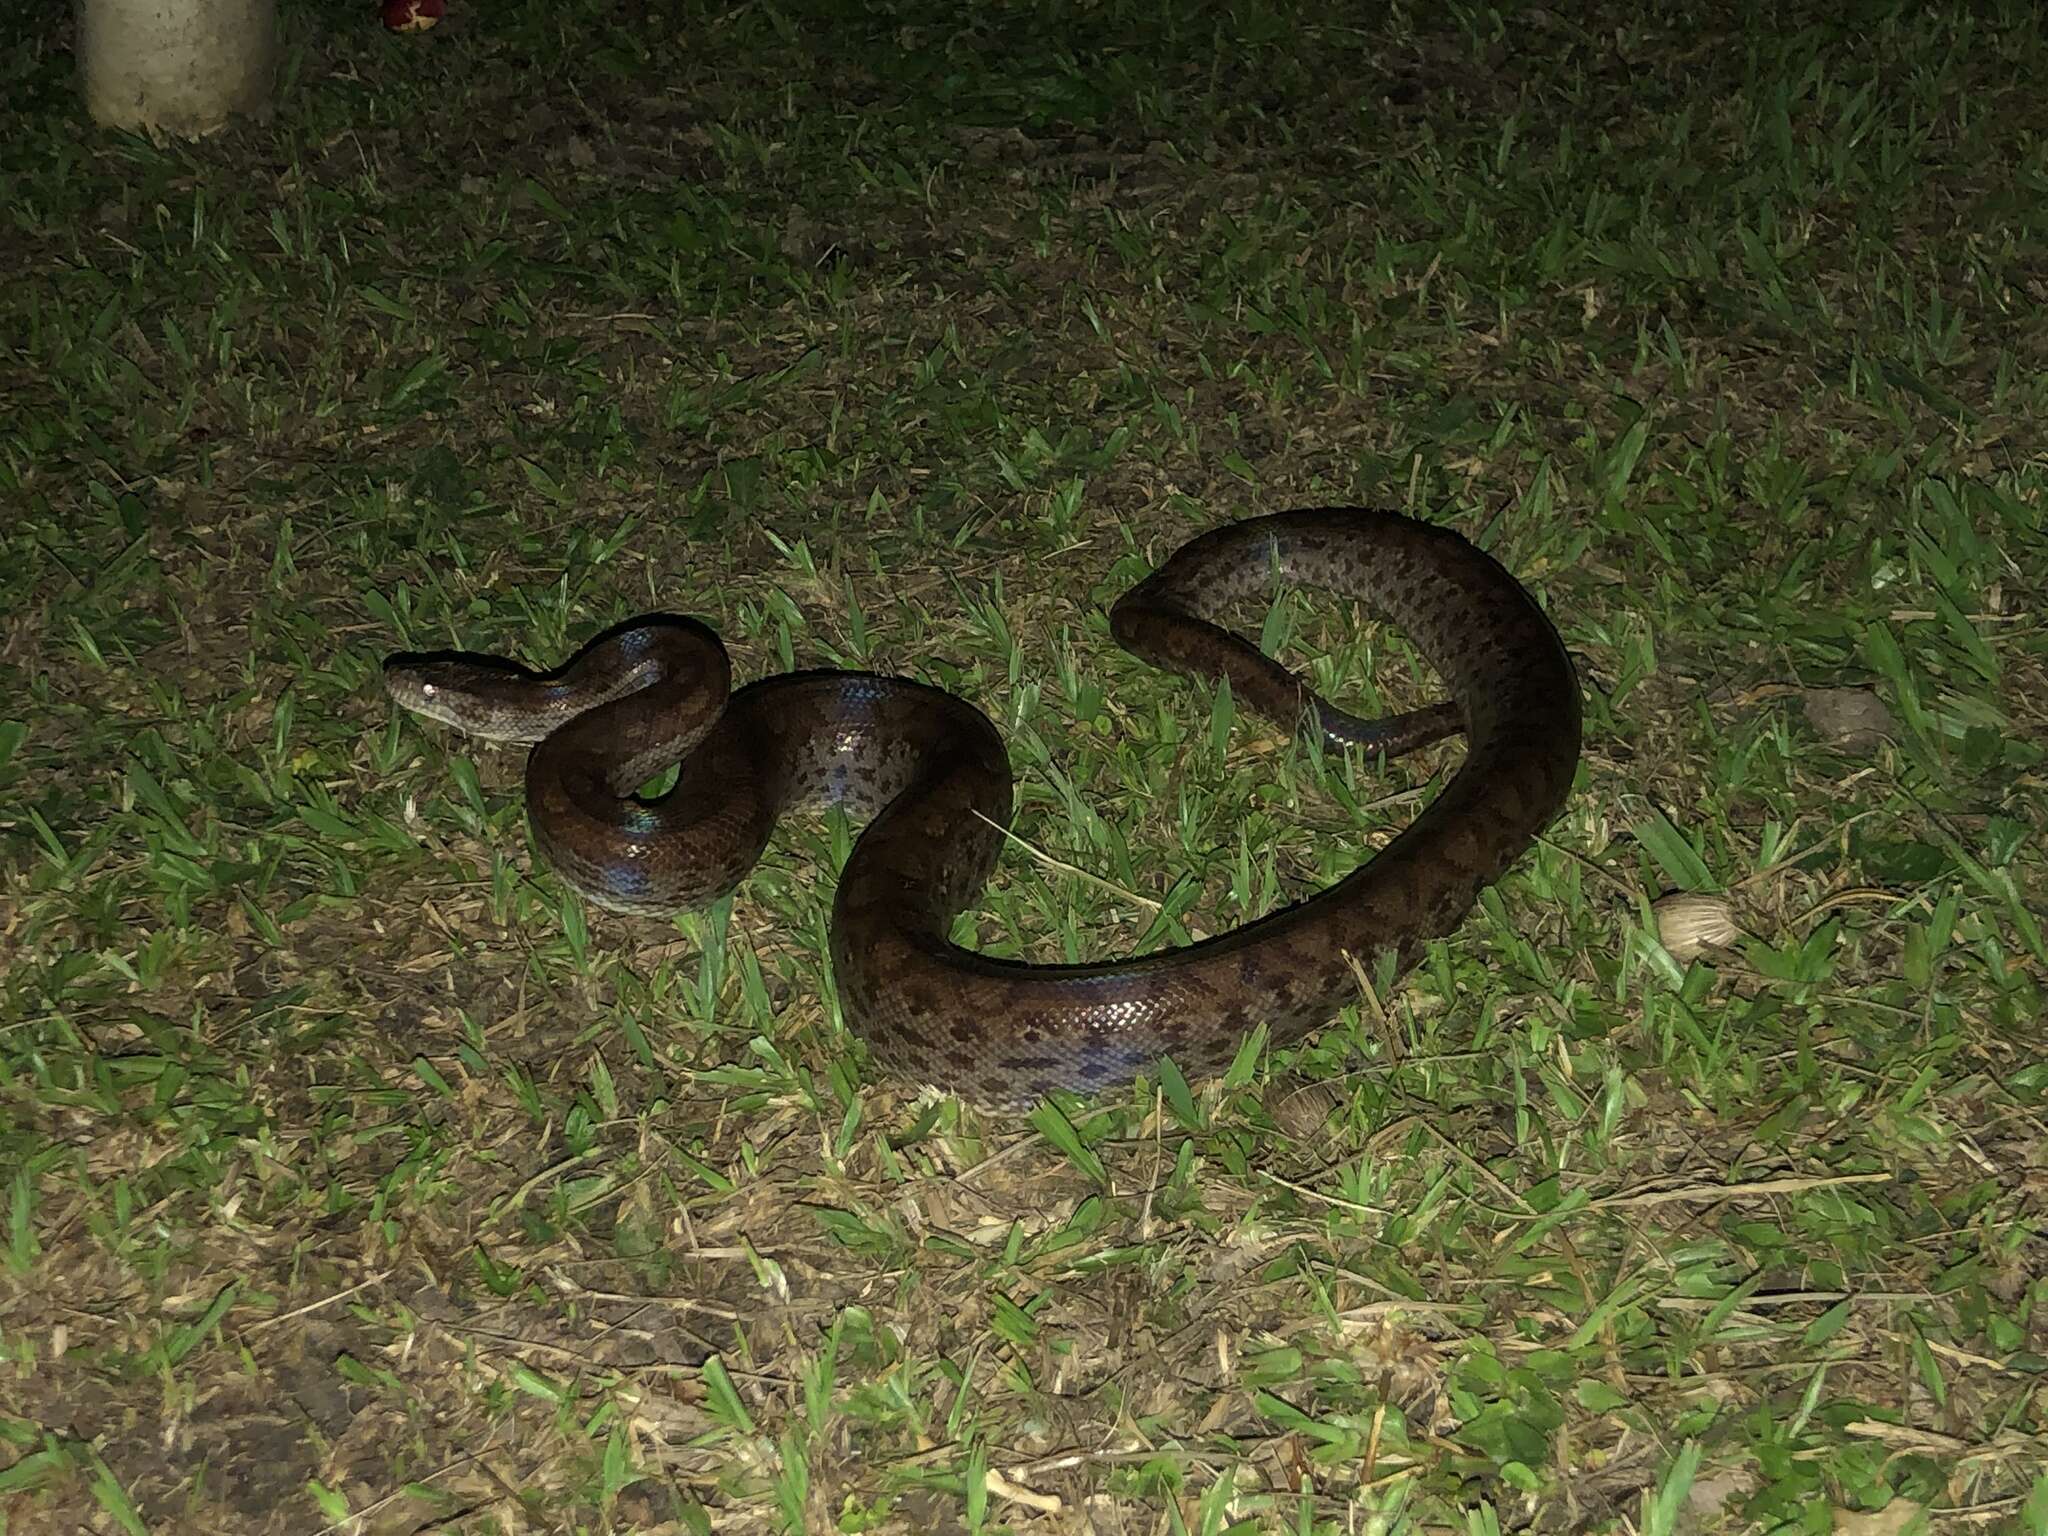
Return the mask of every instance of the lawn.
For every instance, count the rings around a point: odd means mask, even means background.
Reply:
[[[2048,42],[2031,5],[1305,7],[1292,1],[710,6],[463,0],[435,32],[388,36],[367,4],[289,3],[277,114],[196,146],[99,133],[79,109],[63,9],[0,27],[0,1532],[1641,1532],[2048,1532],[2048,1071],[2044,746],[2048,741]],[[1402,826],[1459,758],[1455,742],[1388,764],[1312,748],[1116,647],[1108,605],[1192,534],[1232,518],[1316,503],[1388,505],[1455,526],[1515,570],[1556,620],[1586,688],[1586,753],[1564,815],[1421,966],[1292,1050],[1247,1049],[1221,1082],[1153,1075],[1096,1099],[986,1114],[879,1074],[838,1017],[826,956],[832,882],[858,826],[796,819],[732,899],[668,922],[589,910],[527,852],[519,757],[400,716],[377,684],[385,654],[450,645],[552,663],[616,620],[666,609],[715,625],[745,679],[808,665],[904,672],[972,699],[1002,730],[1019,780],[1015,838],[965,935],[987,952],[1052,962],[1188,943],[1320,889]],[[1242,623],[1354,709],[1405,710],[1435,696],[1414,651],[1372,616],[1286,592]]]

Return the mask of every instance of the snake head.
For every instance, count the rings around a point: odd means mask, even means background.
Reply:
[[[544,713],[536,714],[530,701],[536,682],[523,668],[485,658],[445,654],[395,654],[383,664],[383,682],[386,693],[398,706],[415,715],[481,739],[505,742],[535,742],[558,722]]]

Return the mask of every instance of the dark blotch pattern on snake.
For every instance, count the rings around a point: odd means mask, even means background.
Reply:
[[[1369,974],[1388,951],[1404,969],[1428,940],[1445,935],[1562,808],[1581,745],[1581,697],[1572,664],[1547,617],[1507,570],[1453,532],[1386,511],[1317,508],[1245,520],[1198,536],[1114,605],[1111,629],[1124,648],[1165,668],[1229,681],[1237,700],[1268,718],[1391,755],[1464,731],[1467,755],[1444,790],[1385,848],[1321,894],[1191,947],[1098,963],[1042,966],[985,957],[949,942],[952,918],[974,902],[994,867],[1013,806],[1007,753],[991,721],[962,699],[906,679],[836,671],[779,675],[730,692],[730,664],[716,635],[693,620],[641,619],[606,636],[545,677],[488,657],[398,656],[385,664],[388,691],[406,709],[485,738],[534,744],[524,775],[532,837],[543,860],[598,906],[654,915],[715,900],[746,876],[784,812],[835,803],[869,820],[847,863],[834,900],[830,951],[845,1018],[885,1069],[989,1105],[1024,1105],[1057,1088],[1086,1093],[1120,1084],[1169,1053],[1190,1078],[1222,1070],[1252,1027],[1264,1023],[1275,1046],[1293,1042],[1360,996],[1354,960]],[[1249,643],[1210,622],[1230,600],[1268,588],[1276,578],[1356,598],[1406,631],[1447,685],[1453,702],[1372,723],[1338,710]],[[678,783],[657,803],[633,798],[634,787],[680,759]]]

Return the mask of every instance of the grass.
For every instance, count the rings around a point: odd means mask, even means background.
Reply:
[[[2032,7],[1463,7],[1354,25],[1287,4],[674,9],[513,0],[395,40],[349,5],[292,6],[277,117],[190,147],[91,130],[55,28],[8,24],[0,263],[0,1524],[9,1532],[830,1530],[2048,1532],[2048,1028],[2042,1025],[2048,295],[2048,51]],[[516,759],[396,720],[374,687],[384,653],[449,643],[552,662],[606,623],[657,607],[705,616],[750,677],[800,664],[901,670],[963,693],[998,721],[1020,776],[1017,839],[969,932],[988,952],[1056,960],[1187,941],[1314,889],[1408,816],[1457,749],[1390,768],[1325,758],[1118,652],[1103,621],[1111,600],[1189,533],[1244,513],[1346,500],[1413,508],[1466,529],[1542,594],[1588,686],[1588,753],[1565,817],[1428,962],[1294,1051],[1015,1118],[975,1116],[868,1074],[833,1005],[824,934],[844,823],[790,825],[734,900],[667,925],[587,913],[527,857]],[[1430,685],[1399,636],[1287,596],[1245,621],[1345,700],[1408,708]],[[1683,965],[1660,942],[1651,900],[1674,890],[1724,896],[1745,937]],[[1831,736],[1806,709],[1844,686],[1886,721],[1882,741]]]

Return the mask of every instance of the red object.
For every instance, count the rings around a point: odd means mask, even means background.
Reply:
[[[432,28],[445,14],[446,0],[383,0],[382,17],[385,27],[394,32],[423,31]]]

